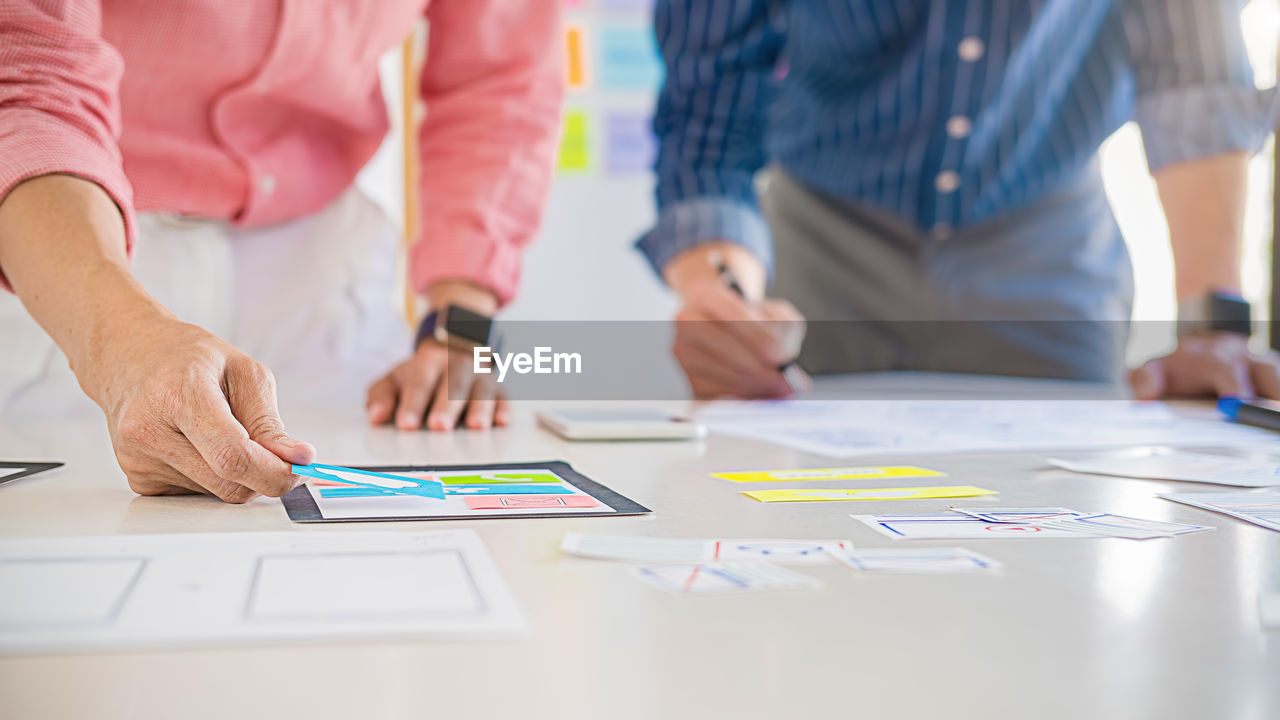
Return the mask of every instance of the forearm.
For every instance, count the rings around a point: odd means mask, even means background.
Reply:
[[[145,317],[173,317],[141,287],[128,271],[124,230],[120,209],[98,185],[72,176],[47,174],[17,185],[0,204],[0,268],[29,312],[66,354],[83,385],[86,379],[82,373],[101,349],[102,340],[113,330]]]
[[[426,290],[427,306],[435,310],[447,305],[456,305],[488,315],[493,315],[499,308],[498,296],[494,290],[467,280],[453,279],[434,281]]]
[[[1241,291],[1241,251],[1249,156],[1241,151],[1171,165],[1156,172],[1155,177],[1168,222],[1174,260],[1176,293],[1179,301],[1194,298],[1210,291]]]

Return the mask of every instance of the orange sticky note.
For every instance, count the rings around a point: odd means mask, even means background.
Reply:
[[[585,53],[585,37],[583,29],[575,25],[571,25],[566,28],[565,41],[567,84],[571,90],[581,90],[587,86],[587,73]]]

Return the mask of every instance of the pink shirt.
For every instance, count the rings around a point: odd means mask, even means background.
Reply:
[[[552,174],[563,90],[558,44],[560,0],[164,0],[3,0],[0,4],[0,199],[21,180],[48,173],[68,173],[97,182],[123,210],[127,236],[133,240],[135,210],[174,212],[228,220],[243,227],[278,223],[318,210],[337,197],[376,150],[389,128],[376,65],[380,56],[405,38],[420,15],[427,17],[430,38],[419,90],[428,109],[420,130],[422,228],[411,253],[412,281],[420,291],[437,279],[467,279],[492,288],[504,302],[515,294],[522,250],[535,233]]]

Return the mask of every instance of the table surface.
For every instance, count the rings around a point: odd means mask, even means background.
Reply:
[[[1213,486],[1079,475],[1047,468],[1040,453],[861,458],[857,464],[908,460],[948,472],[948,481],[997,489],[1003,506],[1061,505],[1216,526],[1217,531],[1144,542],[1115,539],[954,541],[1004,562],[1001,575],[861,576],[837,565],[801,568],[826,582],[823,590],[708,597],[676,597],[644,586],[617,564],[562,557],[556,548],[566,531],[692,537],[848,538],[867,548],[893,544],[849,517],[850,513],[942,511],[949,501],[761,504],[739,495],[743,487],[708,477],[714,471],[830,466],[835,460],[722,436],[695,443],[567,443],[535,427],[531,408],[520,407],[511,428],[486,433],[408,434],[364,427],[359,411],[286,416],[294,433],[318,445],[325,461],[344,463],[479,463],[557,459],[655,510],[643,517],[302,526],[291,524],[278,501],[263,499],[239,507],[200,497],[143,498],[132,495],[116,465],[101,422],[0,427],[0,458],[64,460],[65,468],[0,487],[0,538],[172,532],[420,530],[471,526],[478,532],[533,625],[530,634],[511,638],[295,645],[0,658],[0,718],[304,717],[317,718],[520,717],[531,718],[827,717],[1072,718],[1279,718],[1280,714],[1280,633],[1260,628],[1257,606],[1260,593],[1280,591],[1280,534],[1154,497],[1159,490],[1215,490]],[[990,391],[992,381],[933,380],[934,386]],[[900,388],[927,387],[924,378],[897,379]],[[827,392],[861,387],[857,381],[823,385]]]

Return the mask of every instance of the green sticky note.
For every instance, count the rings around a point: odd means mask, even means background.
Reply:
[[[519,473],[500,473],[442,476],[437,477],[444,485],[457,485],[480,484],[484,485],[505,484],[560,483],[561,479],[553,474],[541,472]]]
[[[558,168],[562,170],[577,171],[587,170],[590,166],[590,149],[589,126],[587,115],[583,110],[571,110],[566,113],[558,158]]]

